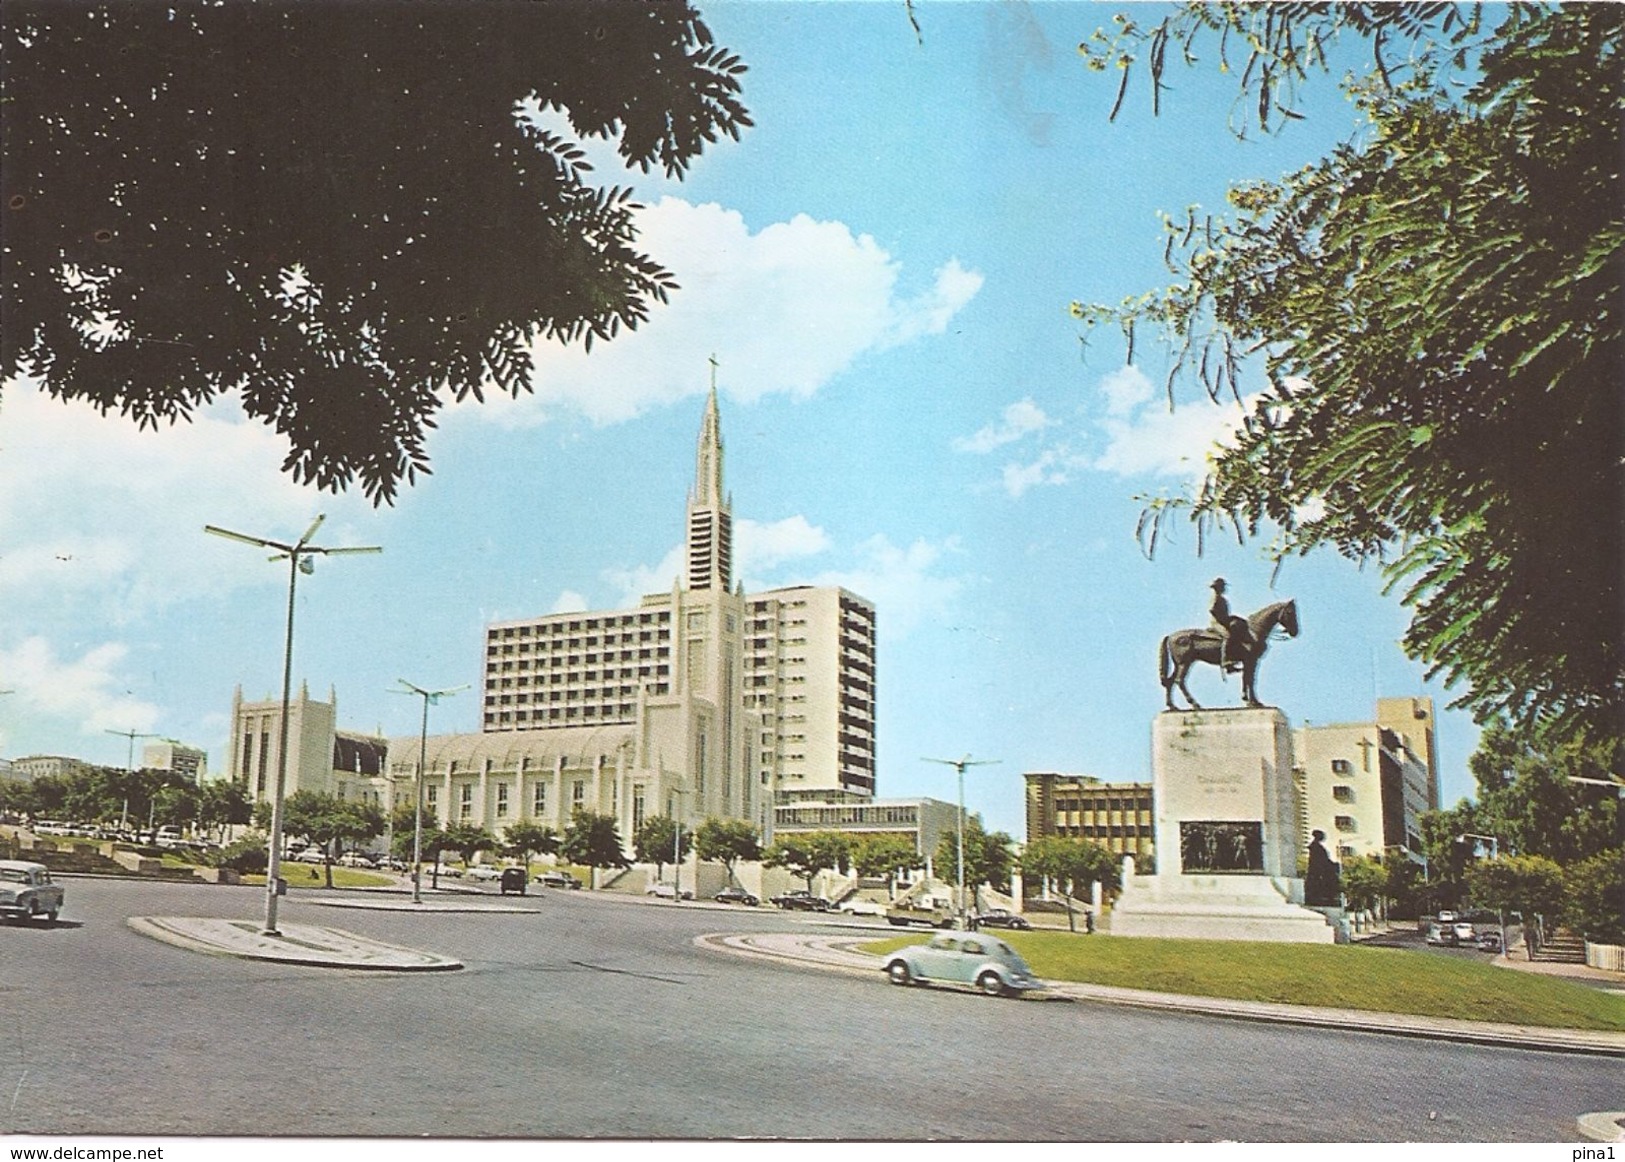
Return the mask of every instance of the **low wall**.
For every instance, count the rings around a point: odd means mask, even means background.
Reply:
[[[1606,944],[1595,944],[1587,941],[1585,945],[1586,961],[1588,966],[1615,972],[1625,972],[1625,946]]]

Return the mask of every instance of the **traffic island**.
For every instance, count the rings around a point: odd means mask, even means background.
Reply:
[[[303,924],[283,924],[280,935],[267,935],[258,921],[187,917],[131,917],[127,922],[131,930],[154,939],[197,952],[307,966],[397,972],[458,970],[464,967],[461,961],[436,954],[383,943],[337,929]]]

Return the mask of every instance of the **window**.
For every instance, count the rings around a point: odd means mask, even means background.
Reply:
[[[466,820],[472,818],[473,808],[473,784],[463,784],[460,789],[460,818]]]
[[[426,788],[426,804],[429,811],[433,813],[437,805],[438,793],[438,786],[429,784]]]
[[[572,785],[572,809],[579,810],[584,806],[585,798],[585,782],[581,780],[575,780]]]
[[[641,827],[644,820],[645,808],[645,792],[643,784],[634,784],[632,798],[632,826],[635,833]]]
[[[495,813],[497,818],[504,818],[508,815],[509,799],[509,783],[503,782],[496,785],[496,809]]]
[[[1353,787],[1345,784],[1333,785],[1332,792],[1335,801],[1343,803],[1352,803],[1355,798]]]
[[[538,782],[533,788],[533,805],[532,814],[539,817],[545,814],[547,802],[547,784]]]
[[[1337,830],[1347,832],[1352,832],[1356,830],[1356,822],[1352,816],[1340,815],[1335,817],[1334,824]]]
[[[1343,759],[1333,759],[1331,762],[1331,768],[1334,774],[1348,774],[1352,773],[1352,765],[1349,760]]]

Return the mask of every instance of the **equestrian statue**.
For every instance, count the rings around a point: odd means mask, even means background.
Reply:
[[[1192,665],[1199,661],[1218,666],[1222,672],[1240,672],[1242,679],[1242,698],[1245,706],[1260,707],[1256,694],[1256,669],[1272,635],[1278,628],[1290,637],[1298,636],[1299,628],[1295,600],[1278,601],[1244,618],[1230,615],[1223,577],[1211,583],[1216,595],[1210,608],[1213,623],[1207,628],[1182,629],[1164,637],[1159,648],[1159,671],[1168,709],[1174,711],[1173,690],[1176,684],[1192,709],[1202,709],[1186,688],[1186,677]]]

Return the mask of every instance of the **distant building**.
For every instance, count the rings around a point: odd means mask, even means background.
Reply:
[[[301,790],[324,792],[348,800],[386,804],[388,800],[383,779],[387,740],[381,737],[337,729],[337,695],[331,691],[327,702],[313,700],[303,685],[290,702],[285,795]],[[234,694],[227,771],[253,802],[273,798],[281,753],[282,704],[280,698],[252,702],[244,701],[240,686]]]
[[[10,777],[28,781],[41,777],[62,778],[90,771],[94,765],[83,760],[66,756],[36,755],[12,759]]]
[[[181,774],[194,782],[201,782],[207,773],[207,757],[205,751],[169,740],[158,743],[144,745],[142,763],[144,769],[170,771]]]
[[[799,797],[787,802],[781,801],[774,811],[774,833],[778,835],[819,831],[836,831],[853,838],[892,834],[907,838],[922,856],[932,860],[943,837],[957,834],[957,805],[929,798],[867,799],[852,798],[845,801],[818,801]],[[967,813],[967,823],[977,816]]]
[[[1300,804],[1300,843],[1306,848],[1313,830],[1323,830],[1339,861],[1360,856],[1378,856],[1398,852],[1419,860],[1421,853],[1419,815],[1438,806],[1439,796],[1433,701],[1426,697],[1379,699],[1372,722],[1303,726],[1294,731],[1294,764]]]
[[[1138,870],[1147,871],[1155,855],[1153,794],[1151,783],[1108,783],[1087,775],[1046,772],[1025,773],[1027,841],[1054,835],[1091,840],[1118,855],[1134,856]]]

